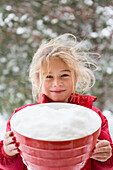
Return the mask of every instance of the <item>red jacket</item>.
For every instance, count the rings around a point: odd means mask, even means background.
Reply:
[[[93,103],[96,99],[96,97],[91,96],[87,95],[83,95],[75,94],[75,95],[72,101],[71,102],[71,97],[70,95],[69,102],[70,103],[81,105],[89,108],[95,111],[101,118],[102,122],[101,131],[98,139],[102,140],[104,139],[109,141],[111,145],[112,149],[112,154],[113,152],[113,146],[111,138],[109,133],[108,126],[108,122],[105,116],[96,108],[92,106]],[[18,153],[16,156],[11,157],[5,154],[5,153],[3,149],[3,141],[1,141],[0,144],[0,170],[27,170],[27,168],[23,162],[21,157]],[[94,159],[89,159],[86,164],[84,168],[81,169],[84,170],[113,170],[113,153],[110,159],[105,162],[101,162],[93,160]],[[36,103],[37,104],[32,104],[23,106],[21,107],[16,110],[15,111],[9,119],[7,123],[7,127],[6,131],[10,131],[11,129],[10,124],[10,120],[13,115],[14,114],[20,110],[28,106],[34,105],[38,104]],[[49,102],[48,98],[44,95],[43,94],[42,103],[47,103]],[[39,99],[38,98],[40,104],[41,103]]]

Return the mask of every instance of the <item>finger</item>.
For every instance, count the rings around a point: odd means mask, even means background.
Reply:
[[[112,150],[111,146],[103,146],[105,147],[95,148],[93,152],[94,153],[101,153],[105,152],[108,153],[112,151]]]
[[[109,159],[112,155],[112,152],[104,152],[100,153],[94,153],[91,155],[91,159],[92,158],[99,161],[105,161]]]
[[[94,156],[89,157],[91,158],[98,161],[103,162],[107,161],[109,158],[110,157],[99,157],[92,155]]]
[[[12,131],[9,131],[5,133],[4,139],[7,139],[8,138],[13,134]]]
[[[109,146],[110,144],[110,142],[106,140],[101,140],[97,142],[96,147],[96,148],[100,147]]]
[[[20,150],[16,149],[11,151],[12,155],[12,156],[18,154],[20,152],[18,151]]]
[[[11,131],[7,132],[6,131],[4,138],[6,141],[9,137],[13,137],[14,135],[15,134]]]
[[[102,153],[98,152],[100,153],[93,153],[92,156],[97,157],[106,157],[110,156],[110,153],[108,152],[100,152]]]
[[[7,145],[7,148],[9,151],[16,150],[18,147],[16,143],[11,144]]]
[[[16,138],[13,136],[14,137],[10,137],[6,139],[4,139],[4,143],[6,146],[12,143],[15,143],[16,142]]]
[[[112,155],[111,153],[111,155],[107,153],[98,154],[100,153],[96,154],[92,154],[91,158],[92,158],[99,161],[105,161],[109,159]]]

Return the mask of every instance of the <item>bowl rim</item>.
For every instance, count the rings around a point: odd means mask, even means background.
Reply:
[[[42,142],[48,143],[46,142],[51,143],[61,143],[68,142],[66,143],[71,142],[77,141],[75,142],[77,142],[81,140],[83,140],[87,138],[91,138],[91,136],[92,136],[97,133],[98,133],[98,137],[99,136],[101,129],[101,127],[99,127],[96,131],[91,134],[88,135],[80,138],[74,139],[60,140],[61,141],[56,140],[58,141],[50,140],[45,140],[32,138],[28,137],[17,132],[13,129],[11,130],[15,133],[13,134],[17,133],[20,134],[18,135],[22,137],[20,138],[22,138],[25,139],[23,138],[30,140]]]

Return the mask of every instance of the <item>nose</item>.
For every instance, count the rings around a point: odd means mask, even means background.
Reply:
[[[62,86],[62,82],[59,78],[55,78],[53,81],[53,85],[54,87],[58,87]]]

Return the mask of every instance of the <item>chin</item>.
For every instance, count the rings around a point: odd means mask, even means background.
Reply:
[[[54,102],[60,102],[65,103],[63,102],[67,103],[69,101],[65,99],[53,99]]]

